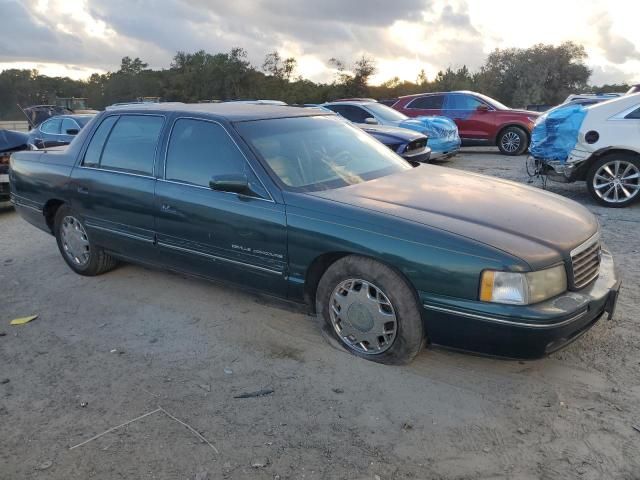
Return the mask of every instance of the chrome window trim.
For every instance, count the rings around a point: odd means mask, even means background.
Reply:
[[[430,305],[426,303],[422,305],[426,309],[443,313],[449,313],[473,319],[506,325],[517,326],[529,328],[547,329],[560,327],[571,323],[583,317],[589,310],[586,309],[565,320],[551,324],[542,324],[538,323],[522,322],[507,320],[485,315],[477,314],[460,310]]]
[[[230,263],[250,268],[268,273],[275,274],[280,276],[283,275],[283,272],[255,265],[210,254],[186,248],[173,245],[158,241],[157,244],[158,246],[175,250],[191,254],[200,256],[214,260],[219,261]]]
[[[249,159],[233,137],[222,123],[216,120],[199,117],[185,116],[179,116],[174,119],[168,134],[165,150],[161,176],[157,178],[172,183],[181,183],[166,179],[166,166],[169,148],[174,128],[177,122],[182,119],[207,122],[215,124],[221,127],[236,147],[255,176],[269,196],[269,199],[261,199],[275,203],[276,203],[271,193],[255,170]],[[180,184],[194,186],[196,185],[185,183]],[[231,192],[223,192],[225,193],[234,194]],[[198,186],[198,187],[207,188],[207,187]]]
[[[100,171],[111,173],[121,174],[126,175],[143,178],[151,179],[155,179],[155,177],[151,175],[146,175],[117,170],[110,169],[104,168],[90,167],[82,165],[79,165],[77,168]]]
[[[71,136],[71,135],[64,133],[51,133],[43,132],[41,129],[42,125],[46,123],[51,120],[51,118],[46,120],[43,123],[38,126],[38,131],[43,134],[45,135],[64,136]],[[60,127],[62,128],[62,123],[65,119],[71,121],[75,124],[80,132],[81,128],[75,119],[68,117],[64,117],[62,118],[61,119],[61,123]]]
[[[87,221],[86,225],[88,228],[103,231],[114,234],[141,241],[152,244],[155,243],[153,239],[130,233],[111,229],[93,224]]]
[[[64,134],[58,133],[51,133],[45,132],[42,130],[42,126],[51,121],[55,119],[56,116],[47,119],[39,125],[38,124],[37,130],[41,133],[45,135],[55,135],[60,136]],[[60,129],[62,124],[62,119],[60,118],[59,117],[60,123]]]

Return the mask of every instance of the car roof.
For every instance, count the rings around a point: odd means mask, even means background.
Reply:
[[[358,105],[375,104],[380,103],[374,100],[367,100],[361,99],[363,100],[338,100],[325,103],[321,105]]]
[[[426,92],[401,96],[397,99],[402,99],[416,97],[435,95],[452,94],[463,94],[478,95],[478,92],[467,90],[455,90],[457,91],[435,92]]]
[[[203,114],[214,117],[223,118],[233,122],[282,118],[314,116],[323,115],[333,115],[332,113],[311,109],[298,107],[264,104],[234,102],[222,103],[203,103],[189,104],[177,102],[136,105],[126,105],[109,108],[109,112],[122,112],[133,113],[137,112],[154,113],[177,112],[183,114]]]

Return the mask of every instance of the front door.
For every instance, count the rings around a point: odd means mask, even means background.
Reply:
[[[83,218],[92,241],[122,256],[149,261],[155,261],[153,208],[154,200],[155,178],[153,172],[157,148],[164,121],[164,116],[148,115],[107,115],[94,133],[80,163],[72,171],[72,206]]]
[[[248,286],[282,296],[286,295],[286,276],[287,255],[285,205],[274,202],[251,168],[243,154],[222,124],[204,119],[178,118],[173,125],[167,148],[164,171],[157,183],[155,207],[157,238],[160,260],[168,266],[213,278],[218,278]],[[212,176],[243,173],[248,176],[253,194],[239,194],[212,190],[208,185]]]
[[[486,141],[490,138],[490,134],[493,130],[492,123],[493,114],[489,111],[494,109],[479,99],[471,95],[460,93],[448,93],[445,98],[442,114],[454,120],[458,126],[460,137],[466,140]],[[485,107],[490,110],[484,110],[478,108]]]

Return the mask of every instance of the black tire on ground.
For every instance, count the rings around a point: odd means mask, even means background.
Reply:
[[[626,175],[632,176],[640,172],[640,156],[630,152],[612,152],[603,156],[592,164],[588,171],[586,176],[587,188],[594,200],[602,205],[613,208],[622,208],[640,200],[640,178],[633,178],[626,183],[622,183],[626,190],[631,196],[625,199],[626,195],[622,190],[618,188],[619,201],[613,201],[612,194],[608,195],[609,199],[603,194],[607,193],[608,188],[606,187],[597,190],[595,185],[596,175],[601,168],[609,164],[609,171],[615,174],[616,162],[620,162],[619,167],[619,176],[623,178],[625,167],[630,165],[632,169],[635,167],[635,171]],[[605,178],[600,177],[597,181],[598,184],[606,183]],[[620,177],[619,181],[624,180]]]
[[[62,225],[66,218],[71,217],[81,225],[86,233],[86,229],[81,221],[79,215],[66,205],[62,205],[57,210],[54,221],[54,231],[60,253],[65,261],[73,271],[81,275],[88,276],[96,276],[111,270],[117,266],[117,260],[110,256],[100,247],[93,245],[87,235],[86,239],[88,246],[89,260],[84,264],[79,264],[73,261],[65,251],[63,244],[62,233],[61,234]]]
[[[502,154],[510,156],[515,156],[523,154],[528,149],[529,143],[529,138],[526,132],[523,128],[513,126],[505,129],[500,133],[497,139],[497,146]]]
[[[327,322],[328,328],[341,345],[349,352],[362,358],[385,364],[407,364],[426,346],[426,335],[418,301],[412,288],[403,277],[390,268],[375,260],[357,255],[352,255],[342,258],[331,265],[324,274],[319,283],[316,294],[316,312]],[[396,335],[390,347],[382,353],[370,354],[359,352],[346,343],[334,329],[330,315],[330,299],[337,286],[342,282],[350,279],[359,279],[369,282],[379,288],[390,301],[396,316],[397,324]]]

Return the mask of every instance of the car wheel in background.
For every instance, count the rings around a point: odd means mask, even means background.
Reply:
[[[597,202],[608,207],[619,208],[627,206],[640,198],[640,157],[632,153],[622,152],[615,152],[606,155],[595,162],[588,171],[586,180],[589,191]]]
[[[337,261],[329,267],[319,282],[316,298],[316,311],[324,318],[333,334],[348,351],[360,357],[386,364],[407,364],[424,348],[426,338],[419,304],[413,291],[404,278],[390,268],[372,259],[354,255],[350,255]]]
[[[505,129],[500,133],[497,141],[497,145],[501,153],[505,155],[515,156],[523,154],[528,147],[528,136],[525,130],[519,127],[512,126]]]
[[[88,276],[95,276],[113,269],[117,264],[116,260],[105,252],[102,248],[92,245],[90,239],[80,218],[69,206],[62,205],[56,213],[54,224],[54,231],[59,249],[66,263],[78,274]]]

